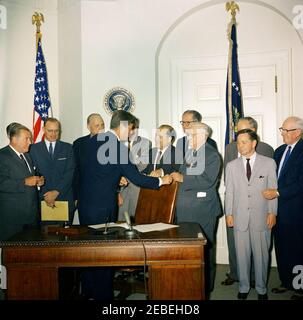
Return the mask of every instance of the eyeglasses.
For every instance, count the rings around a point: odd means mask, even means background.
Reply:
[[[286,133],[294,131],[299,129],[296,128],[294,129],[286,129],[282,127],[280,127],[279,130],[281,133],[285,132]]]
[[[197,120],[192,120],[194,121],[180,121],[180,124],[183,125],[188,126],[192,123],[197,122]]]

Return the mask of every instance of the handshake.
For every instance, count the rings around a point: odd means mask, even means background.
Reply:
[[[183,175],[177,172],[174,172],[169,175],[166,175],[161,178],[162,180],[162,185],[166,185],[170,184],[174,181],[179,182],[183,182]]]

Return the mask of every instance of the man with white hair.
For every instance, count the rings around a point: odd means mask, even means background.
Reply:
[[[180,182],[180,186],[178,192],[176,208],[176,218],[177,222],[195,222],[200,224],[208,242],[205,251],[205,261],[206,265],[205,270],[205,281],[206,293],[208,297],[214,286],[215,268],[215,234],[217,219],[221,215],[222,210],[217,188],[218,181],[221,170],[221,158],[217,150],[210,145],[207,141],[209,131],[205,124],[198,122],[193,125],[191,133],[188,137],[189,147],[185,155],[184,163],[180,167],[179,172],[175,172],[170,175],[174,181]]]
[[[303,119],[293,116],[286,119],[283,124],[279,129],[283,138],[284,144],[276,149],[274,157],[277,164],[278,176],[278,189],[268,189],[263,194],[266,199],[271,199],[278,198],[278,208],[277,223],[274,229],[274,236],[276,256],[279,275],[281,282],[280,286],[272,289],[272,293],[282,293],[288,290],[296,290],[290,299],[303,300],[302,280],[297,281],[296,278],[298,272],[295,267],[303,265],[303,142],[302,138],[303,128]]]

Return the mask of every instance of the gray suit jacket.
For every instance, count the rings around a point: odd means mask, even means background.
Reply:
[[[256,231],[266,230],[267,226],[266,224],[267,214],[272,213],[277,214],[277,199],[271,200],[267,200],[262,196],[262,191],[269,188],[273,189],[277,189],[276,165],[274,160],[257,153],[251,176],[250,181],[247,180],[246,173],[242,158],[240,157],[228,163],[226,169],[226,183],[225,206],[225,211],[226,215],[233,215],[234,219],[234,228],[241,231],[246,231],[249,225]]]
[[[231,143],[227,145],[225,149],[224,162],[224,170],[226,167],[227,163],[233,160],[238,158],[237,142],[232,142]],[[271,158],[273,158],[274,152],[274,150],[269,144],[259,141],[256,148],[256,152],[261,155]]]
[[[221,206],[217,190],[217,183],[220,172],[221,161],[219,152],[207,143],[198,150],[197,155],[198,162],[197,167],[191,168],[185,163],[180,166],[180,171],[183,175],[183,181],[180,185],[178,193],[176,211],[178,221],[198,222],[201,226],[205,226],[222,213]]]
[[[28,154],[24,154],[28,163],[30,166],[32,173],[31,173],[26,165],[10,147],[6,146],[0,150],[0,240],[4,240],[22,230],[24,225],[29,224],[35,224],[38,220],[38,203],[37,188],[24,185],[24,179],[33,175],[34,175],[34,169],[32,165],[32,162]]]

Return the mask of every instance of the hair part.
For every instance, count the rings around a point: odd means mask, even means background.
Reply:
[[[183,112],[183,115],[187,114],[191,114],[193,118],[193,120],[198,121],[196,122],[201,122],[202,120],[202,116],[198,111],[194,110],[185,110],[187,111]]]
[[[237,132],[237,138],[242,134],[248,134],[249,138],[251,141],[255,141],[258,142],[258,136],[256,132],[250,129],[242,129],[244,130],[239,130],[241,131]]]
[[[163,124],[158,127],[159,130],[167,129],[167,136],[171,137],[171,143],[172,145],[175,141],[177,136],[175,129],[171,126],[167,124]]]
[[[51,117],[47,118],[44,122],[44,128],[48,122],[52,123],[56,123],[58,124],[60,133],[61,133],[61,124],[59,120],[53,117]]]
[[[246,117],[243,117],[238,120],[237,124],[241,121],[248,121],[249,123],[250,128],[256,129],[255,130],[257,133],[258,125],[257,121],[253,118],[249,116]]]
[[[11,123],[15,125],[13,125],[9,128],[8,132],[10,141],[11,141],[13,137],[18,136],[22,130],[27,131],[31,134],[31,131],[25,126],[19,123]]]
[[[122,110],[116,110],[112,115],[112,117],[110,123],[110,129],[115,129],[119,127],[120,126],[120,122],[124,121],[126,122],[127,120],[128,124],[129,125],[133,125],[134,129],[140,120],[138,119],[130,113],[126,111]]]
[[[102,116],[100,114],[96,113],[94,113],[90,114],[87,118],[87,125],[89,125],[89,124],[92,119],[93,118],[97,117],[101,119],[99,120],[103,120],[101,121],[104,122]]]

